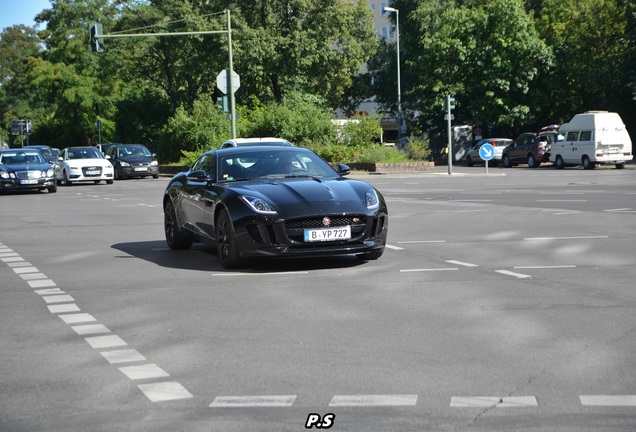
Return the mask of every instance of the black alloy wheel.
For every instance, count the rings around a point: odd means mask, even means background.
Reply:
[[[237,244],[233,224],[227,210],[222,208],[216,220],[216,229],[217,251],[218,257],[223,267],[230,269],[239,268],[245,265],[245,260],[240,255]]]
[[[171,249],[180,250],[189,249],[192,245],[193,242],[183,234],[177,222],[176,213],[172,201],[168,201],[165,206],[164,211],[164,230],[167,244]]]

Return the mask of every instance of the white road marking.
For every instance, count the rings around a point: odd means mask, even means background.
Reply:
[[[56,286],[56,283],[50,279],[41,279],[39,280],[35,280],[27,281],[31,288],[41,288],[52,287]]]
[[[8,263],[13,262],[24,261],[24,259],[18,256],[19,257],[12,257],[0,258],[3,262]]]
[[[483,210],[475,209],[473,210],[449,210],[445,211],[441,210],[435,212],[437,213],[460,213],[479,212],[486,212],[490,210]]]
[[[512,272],[507,270],[495,270],[495,272],[502,274],[516,277],[521,279],[526,278],[531,278],[532,276],[519,273]]]
[[[144,361],[147,359],[140,353],[134,349],[127,349],[123,350],[105,351],[100,353],[109,363],[114,364],[124,363],[131,362],[140,361]]]
[[[15,268],[20,267],[31,267],[32,265],[31,263],[24,261],[20,261],[22,262],[15,262],[7,263],[9,267],[13,268],[15,272]]]
[[[400,247],[387,244],[384,246],[388,249],[397,250],[403,250],[405,249]]]
[[[587,406],[636,406],[636,395],[580,395],[580,400],[582,405]]]
[[[57,294],[64,294],[66,293],[59,288],[47,288],[45,289],[35,290],[34,292],[42,296]]]
[[[626,213],[632,213],[636,212],[636,210],[634,210],[631,208],[621,208],[619,209],[608,209],[603,211],[608,212]]]
[[[26,281],[31,280],[41,279],[45,279],[48,278],[47,276],[42,273],[24,273],[26,274],[21,274],[22,279]]]
[[[568,240],[589,239],[603,239],[610,238],[607,236],[573,236],[571,237],[542,237],[526,238],[522,239],[525,241],[546,240]]]
[[[50,295],[42,296],[42,297],[45,301],[47,304],[54,303],[66,303],[73,302],[74,300],[72,296],[65,294],[63,295]]]
[[[124,346],[129,345],[117,335],[110,335],[108,336],[100,336],[88,337],[84,339],[88,342],[91,347],[97,349],[104,348],[108,348],[120,346]]]
[[[71,304],[53,305],[48,306],[49,311],[52,313],[61,313],[78,312],[80,311],[79,307],[76,304],[72,303]]]
[[[36,267],[32,266],[26,266],[22,267],[18,267],[14,268],[13,269],[16,274],[31,273],[39,273],[39,271]]]
[[[329,404],[330,407],[359,406],[415,406],[419,395],[411,394],[404,394],[400,395],[334,395]]]
[[[452,397],[450,405],[452,407],[487,407],[506,408],[523,407],[538,406],[537,399],[533,396],[518,396],[496,397],[491,397],[479,396],[477,397]]]
[[[458,270],[458,268],[433,268],[429,269],[403,269],[399,271],[404,273],[411,272],[425,272],[444,271],[449,271]]]
[[[87,313],[77,313],[73,314],[66,314],[58,315],[66,324],[70,324],[86,322],[92,322],[97,320],[93,316]]]
[[[447,263],[452,264],[460,265],[468,267],[478,267],[478,265],[476,264],[469,263],[453,260],[446,260]]]
[[[512,268],[517,269],[551,269],[570,268],[574,268],[577,266],[575,265],[557,265],[549,266],[545,265],[547,266],[516,266]]]
[[[170,375],[162,369],[155,364],[147,364],[143,365],[139,365],[131,366],[119,367],[119,370],[132,380],[154,378],[160,378],[169,377]]]
[[[20,255],[19,254],[14,252],[0,252],[0,258],[12,257],[16,257]]]
[[[74,326],[70,327],[78,333],[76,334],[83,335],[109,333],[111,332],[107,327],[101,324],[88,324],[86,325],[82,325]]]
[[[409,244],[428,243],[445,243],[445,240],[418,240],[414,241],[403,241],[397,243],[399,244]]]
[[[143,384],[138,385],[138,387],[145,395],[149,399],[153,402],[157,402],[191,398],[194,396],[180,384],[174,381],[166,382]]]
[[[589,200],[578,200],[570,199],[566,200],[560,199],[556,199],[552,200],[548,199],[539,199],[535,201],[538,202],[586,202]]]
[[[289,407],[293,405],[297,396],[295,395],[256,395],[252,396],[220,396],[216,397],[209,407],[219,408],[230,407]]]

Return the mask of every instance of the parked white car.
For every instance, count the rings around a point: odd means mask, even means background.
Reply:
[[[571,121],[560,126],[559,133],[564,139],[551,144],[550,161],[554,162],[556,168],[562,169],[567,165],[581,165],[586,169],[592,169],[598,164],[613,164],[619,169],[624,168],[626,162],[632,160],[632,142],[623,122],[618,113],[603,111],[590,111],[574,116]]]
[[[114,170],[112,165],[96,147],[70,147],[63,149],[60,156],[55,164],[55,175],[59,184],[69,185],[75,182],[82,182],[91,181],[97,184],[104,180],[108,184],[113,184],[114,178]]]
[[[472,166],[475,164],[485,164],[485,161],[481,157],[479,151],[484,144],[491,144],[493,147],[495,152],[494,156],[488,165],[494,166],[498,165],[502,160],[503,150],[512,143],[512,139],[506,138],[489,138],[487,139],[483,139],[478,142],[468,151],[465,160],[468,167]]]

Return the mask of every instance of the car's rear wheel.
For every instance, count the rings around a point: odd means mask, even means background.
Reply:
[[[222,209],[216,219],[216,231],[217,251],[218,257],[223,267],[230,269],[235,268],[239,268],[245,265],[245,259],[241,258],[232,221],[228,212],[226,209]]]
[[[615,164],[615,167],[618,169],[624,169],[625,165],[625,162],[623,162]]]
[[[529,154],[527,158],[528,167],[531,168],[535,168],[539,167],[540,163],[532,154]]]
[[[466,164],[468,167],[472,167],[473,166],[473,162],[471,157],[469,156],[467,156],[466,160]]]
[[[588,156],[584,156],[582,160],[582,164],[584,169],[588,170],[593,169],[595,168],[595,164],[591,162]]]
[[[165,206],[164,211],[164,230],[167,244],[171,249],[182,250],[190,248],[193,242],[183,234],[178,224],[174,207],[172,201],[168,201]]]

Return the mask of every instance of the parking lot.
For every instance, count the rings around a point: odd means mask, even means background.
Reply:
[[[377,261],[363,262],[351,257],[286,261],[262,260],[243,270],[227,271],[217,262],[215,249],[200,244],[187,251],[168,250],[164,239],[161,200],[168,178],[117,181],[112,185],[85,184],[59,188],[57,194],[35,193],[0,196],[0,316],[1,430],[94,431],[304,431],[310,414],[333,415],[331,431],[430,431],[447,430],[620,431],[636,429],[636,295],[632,284],[636,276],[636,170],[630,169],[489,168],[456,166],[451,177],[440,166],[437,174],[385,175],[354,174],[380,189],[389,207],[389,233],[386,253]]]

